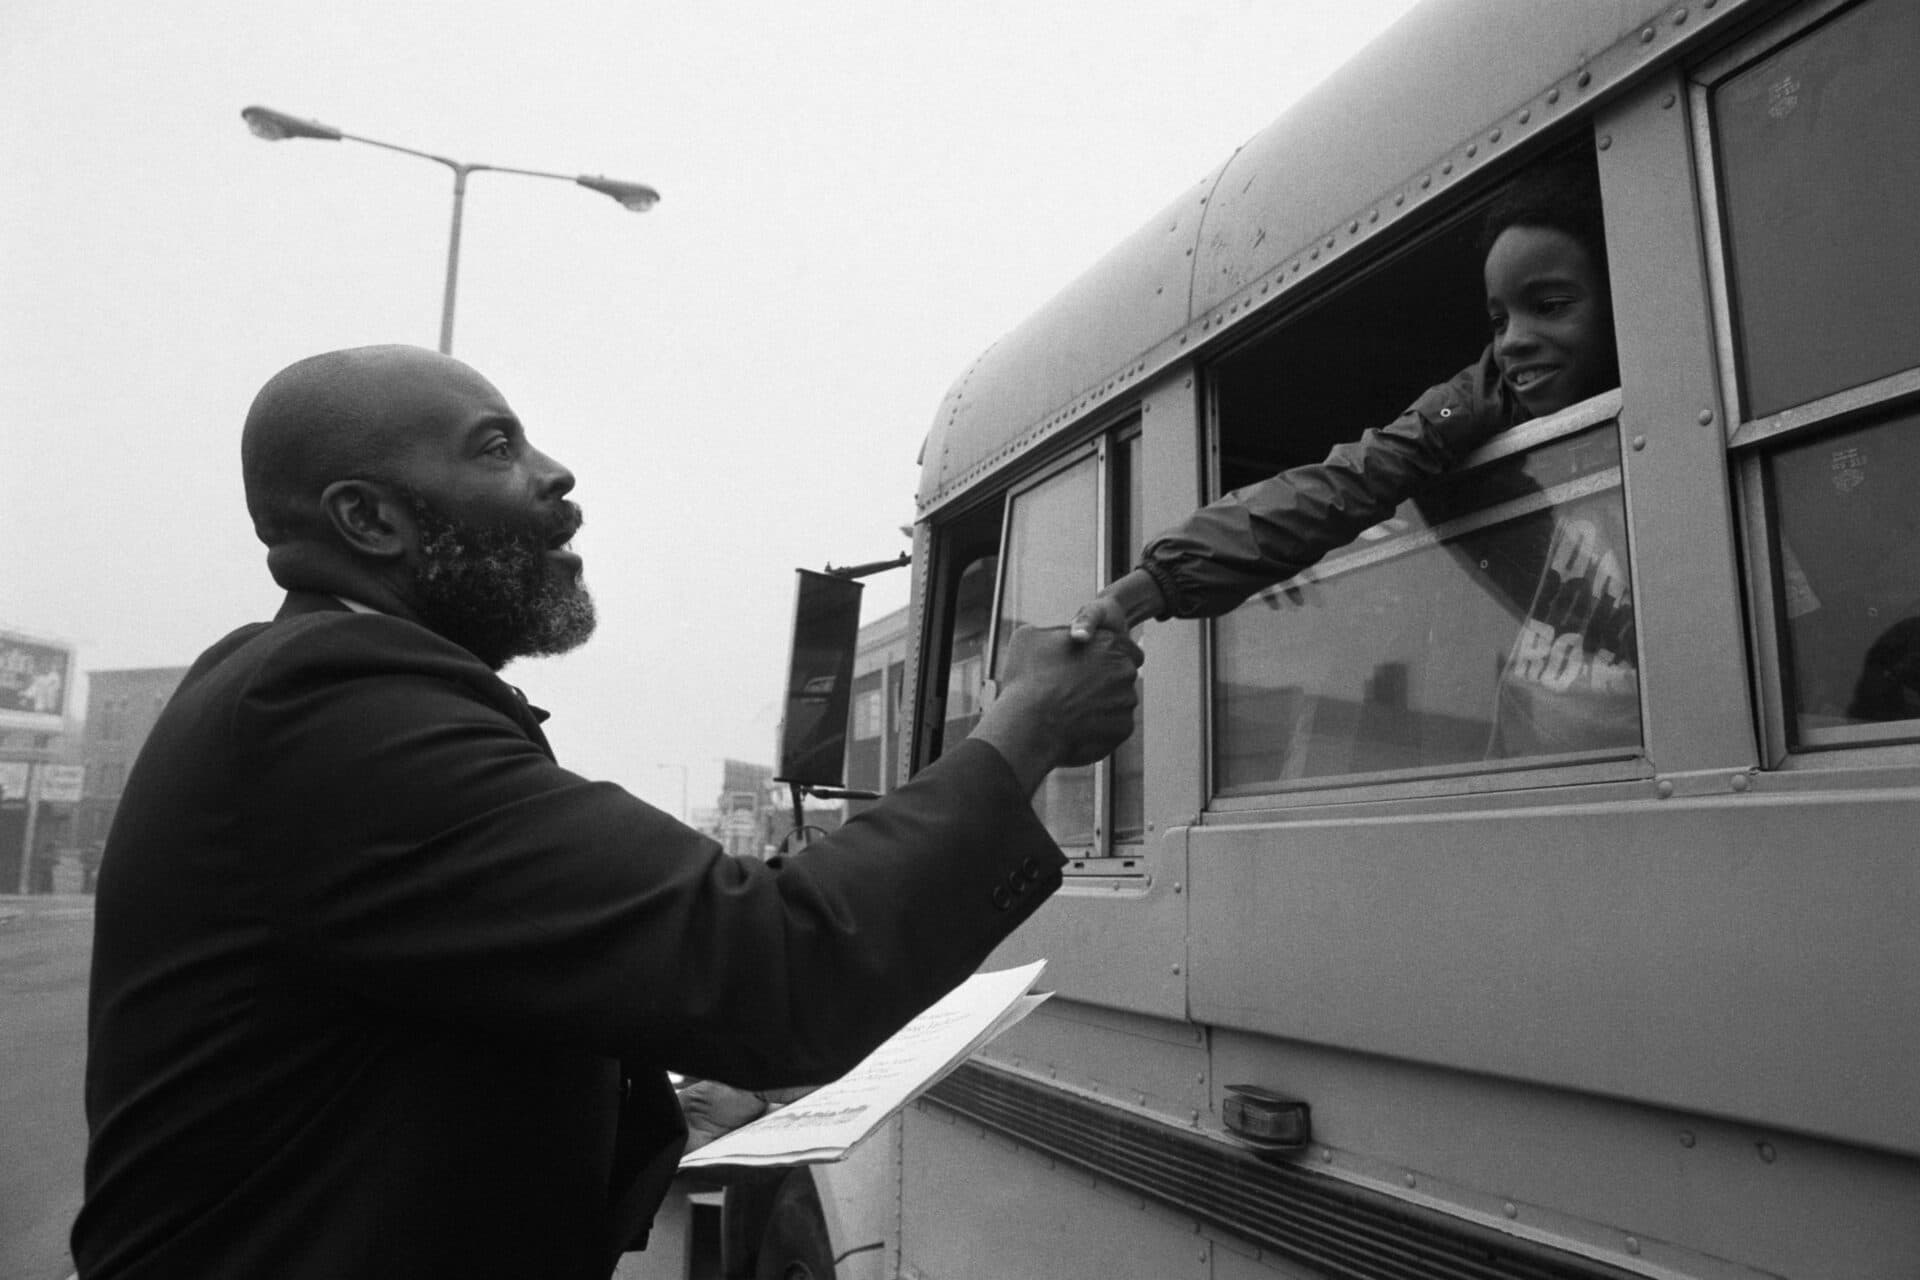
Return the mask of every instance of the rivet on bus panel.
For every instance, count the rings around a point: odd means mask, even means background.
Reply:
[[[1646,439],[1644,435],[1636,435],[1632,441],[1632,448],[1636,451],[1643,451],[1646,446]]]
[[[1502,129],[1495,128],[1489,136],[1489,140],[1490,144],[1498,144],[1502,138]]]
[[[1777,1152],[1771,1143],[1763,1141],[1757,1144],[1758,1155],[1763,1162],[1772,1163],[1777,1159]]]
[[[1742,772],[1733,774],[1730,780],[1731,789],[1737,793],[1746,793],[1752,784],[1748,774]]]
[[[1175,964],[1170,966],[1170,974],[1178,976],[1182,970],[1181,965]]]
[[[1697,416],[1697,420],[1701,426],[1711,426],[1715,417],[1713,409],[1702,409]]]
[[[1549,104],[1557,104],[1560,97],[1560,92],[1557,88],[1549,91],[1546,99]]]
[[[1579,73],[1576,79],[1576,83],[1579,88],[1583,89],[1589,86],[1591,82],[1591,72],[1584,70]]]
[[[1415,1175],[1411,1173],[1404,1174],[1404,1185],[1410,1189],[1417,1187],[1417,1182]]]
[[[1661,799],[1671,798],[1674,793],[1674,784],[1669,780],[1662,779],[1656,783],[1656,795]]]
[[[1676,11],[1673,21],[1676,26],[1684,24],[1689,16],[1688,10],[1684,7]]]
[[[1676,97],[1673,93],[1668,93],[1663,96],[1662,103],[1662,109],[1670,109],[1676,104]]]
[[[1604,151],[1610,149],[1612,140],[1610,135],[1602,135],[1597,142],[1598,149]]]
[[[1469,144],[1466,150],[1466,155],[1470,158],[1477,156],[1477,144]]]
[[[1503,1204],[1503,1213],[1510,1219],[1517,1218],[1518,1212],[1517,1206],[1511,1202],[1507,1202]]]
[[[1641,1245],[1639,1241],[1636,1237],[1628,1236],[1625,1240],[1625,1245],[1627,1252],[1631,1255],[1638,1256],[1641,1250]]]
[[[1518,122],[1523,125],[1530,123],[1530,109],[1523,109],[1518,116]]]
[[[1655,33],[1652,27],[1648,27],[1642,31],[1640,38],[1643,44],[1651,43],[1655,37]]]

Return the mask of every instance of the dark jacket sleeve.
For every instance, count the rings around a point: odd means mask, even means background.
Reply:
[[[1490,346],[1475,364],[1423,394],[1394,421],[1333,449],[1324,462],[1294,468],[1225,495],[1147,543],[1140,565],[1160,587],[1170,617],[1210,617],[1229,612],[1255,592],[1296,575],[1382,519],[1490,437],[1514,423],[1523,413],[1502,387]]]
[[[503,683],[399,619],[332,614],[261,667],[233,717],[245,826],[274,833],[259,870],[283,964],[322,997],[557,1047],[566,1046],[755,1087],[818,1082],[839,1074],[969,973],[1059,882],[1063,860],[1001,756],[987,744],[964,742],[894,795],[781,867],[726,855],[716,843],[609,783],[589,781],[560,767]]]

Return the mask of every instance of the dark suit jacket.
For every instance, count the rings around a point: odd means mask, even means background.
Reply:
[[[293,594],[275,622],[242,628],[202,655],[161,717],[129,780],[99,875],[86,1095],[91,1142],[74,1252],[84,1278],[604,1277],[649,1220],[684,1137],[666,1069],[758,1087],[829,1080],[965,976],[1058,884],[1062,859],[997,751],[965,741],[892,797],[783,867],[739,859],[614,785],[586,780],[555,764],[534,710],[468,652],[401,618],[347,612],[329,597]]]

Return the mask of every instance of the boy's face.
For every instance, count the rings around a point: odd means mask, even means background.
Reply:
[[[1514,226],[1501,233],[1489,251],[1484,268],[1488,310],[1493,330],[1495,359],[1503,378],[1523,407],[1539,418],[1618,385],[1618,376],[1608,287],[1583,246],[1569,233],[1545,227]]]

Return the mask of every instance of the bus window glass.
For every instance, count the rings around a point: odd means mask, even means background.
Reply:
[[[1114,541],[1109,566],[1110,577],[1118,577],[1132,568],[1144,535],[1140,513],[1143,497],[1139,462],[1140,438],[1136,434],[1116,444],[1113,450],[1113,492],[1115,496]],[[1145,672],[1141,673],[1141,703],[1136,703],[1133,732],[1112,755],[1114,840],[1119,841],[1138,841],[1144,833],[1144,748],[1143,715]]]
[[[1641,740],[1635,639],[1616,428],[1610,423],[1457,476],[1307,573],[1250,600],[1217,624],[1214,675],[1216,783],[1221,790],[1257,790],[1304,780],[1484,766],[1489,762],[1618,756],[1637,751]]]
[[[1775,453],[1768,462],[1776,519],[1781,611],[1797,744],[1817,744],[1824,730],[1920,719],[1920,501],[1920,414],[1909,412],[1893,419],[1795,445]]]
[[[1913,271],[1913,210],[1920,205],[1920,163],[1915,163],[1916,121],[1920,119],[1920,7],[1907,0],[1873,0],[1844,12],[1715,87],[1712,99],[1745,418],[1762,417],[1920,364],[1913,336],[1920,331],[1920,272]]]
[[[981,695],[985,677],[985,649],[998,555],[985,555],[971,561],[959,576],[954,606],[942,735],[943,750],[950,748],[970,734],[983,713]]]
[[[1098,491],[1097,460],[1091,455],[1012,498],[1007,530],[1007,559],[996,638],[995,670],[1012,632],[1021,625],[1062,626],[1097,585],[1098,549],[1095,538]],[[1093,843],[1095,819],[1094,767],[1085,766],[1053,770],[1035,798],[1035,807],[1056,841],[1064,846],[1085,848]]]

